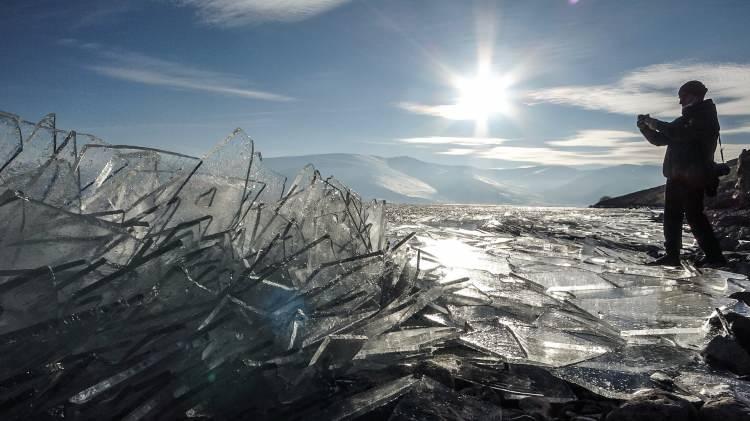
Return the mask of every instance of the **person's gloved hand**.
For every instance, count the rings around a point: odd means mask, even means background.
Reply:
[[[657,119],[652,118],[648,116],[643,119],[644,124],[652,130],[657,130],[657,126],[660,121]]]
[[[643,129],[647,127],[647,126],[644,119],[649,118],[649,115],[647,114],[643,115],[638,115],[637,118],[637,124],[636,124],[639,129]]]

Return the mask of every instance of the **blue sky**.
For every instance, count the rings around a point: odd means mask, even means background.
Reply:
[[[581,0],[467,1],[443,0],[245,0],[29,1],[5,0],[0,21],[0,108],[34,121],[50,111],[58,114],[58,126],[95,134],[111,143],[148,145],[200,156],[236,127],[243,127],[266,157],[336,152],[361,153],[389,156],[407,155],[428,161],[494,167],[546,164],[580,165],[659,164],[664,153],[640,139],[634,127],[635,113],[649,113],[666,118],[680,113],[675,93],[680,84],[691,79],[704,80],[718,105],[728,156],[750,143],[750,30],[745,27],[750,5],[746,0],[645,1]]]

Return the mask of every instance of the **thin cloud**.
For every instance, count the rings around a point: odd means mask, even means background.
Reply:
[[[94,26],[101,26],[141,6],[126,2],[96,2],[85,5],[81,10],[77,12],[71,27],[77,29]]]
[[[726,160],[729,160],[737,158],[743,150],[750,150],[750,143],[740,144],[732,144],[724,143],[723,146],[724,156]],[[715,155],[716,160],[720,159],[719,156],[719,149],[717,148]]]
[[[593,151],[572,151],[546,147],[500,146],[482,150],[475,150],[472,156],[478,158],[492,159],[528,163],[539,165],[558,165],[571,166],[595,164],[601,165],[640,164],[657,164],[662,162],[664,152],[650,145],[637,142],[626,142],[617,147],[599,148]],[[440,153],[453,156],[457,151],[453,149]]]
[[[435,136],[431,137],[427,137],[405,138],[399,139],[400,142],[410,144],[433,145],[447,145],[470,146],[479,146],[498,145],[508,141],[508,139],[498,138],[472,137],[448,137]]]
[[[639,133],[613,130],[583,130],[566,139],[548,141],[542,146],[514,146],[471,143],[473,138],[465,138],[465,142],[457,138],[447,138],[453,141],[438,144],[455,146],[436,153],[443,155],[459,156],[519,162],[524,164],[577,166],[582,165],[619,165],[623,164],[646,165],[660,165],[663,159],[665,148],[658,148],[646,142]],[[739,155],[742,149],[750,146],[739,144],[724,144],[724,154],[727,159],[731,159]],[[719,153],[718,148],[715,154],[718,160]]]
[[[291,101],[295,98],[270,92],[247,88],[248,82],[238,76],[201,69],[180,63],[133,52],[113,49],[106,49],[95,43],[86,43],[73,39],[65,38],[58,41],[60,45],[88,50],[94,52],[101,60],[97,63],[83,66],[94,72],[107,77],[149,85],[165,87],[245,98],[272,101]]]
[[[729,129],[722,129],[721,132],[722,135],[728,135],[743,134],[750,133],[750,124],[746,125]]]
[[[295,22],[307,19],[330,10],[348,2],[350,0],[177,0],[177,4],[195,8],[198,16],[204,23],[225,27],[236,27],[244,25],[270,21],[281,22]]]
[[[3,13],[0,17],[0,27],[4,26],[7,22],[23,20],[26,30],[33,33],[49,27],[63,27],[68,31],[77,31],[110,25],[123,19],[128,13],[142,9],[144,5],[142,1],[117,1],[85,0],[69,1],[64,3],[57,0],[37,0],[33,1],[3,1]]]
[[[430,105],[408,102],[403,102],[396,104],[399,108],[415,114],[427,115],[437,117],[453,120],[473,120],[477,117],[474,113],[470,113],[466,108],[456,105]]]
[[[640,113],[649,113],[660,116],[673,115],[680,111],[676,96],[676,90],[684,82],[695,79],[703,81],[709,89],[708,96],[716,100],[721,115],[750,115],[750,64],[726,63],[667,63],[648,66],[628,73],[615,83],[606,85],[585,85],[556,87],[528,92],[526,96],[533,103],[549,103],[567,105],[593,110],[599,110],[612,113],[633,115]]]
[[[573,137],[566,139],[545,142],[549,145],[563,147],[581,147],[604,148],[618,147],[623,145],[626,140],[643,137],[640,133],[616,130],[581,130]]]
[[[446,151],[439,152],[439,154],[446,155],[461,156],[474,155],[478,152],[474,149],[460,148],[451,148]]]

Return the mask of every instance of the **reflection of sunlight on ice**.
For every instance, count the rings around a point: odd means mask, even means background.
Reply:
[[[453,268],[460,267],[475,267],[479,260],[476,249],[456,239],[437,240],[432,247],[429,247],[429,251],[436,256],[442,265]]]
[[[493,274],[507,274],[511,272],[506,260],[487,255],[484,250],[470,245],[456,238],[449,239],[424,239],[424,245],[423,250],[431,255],[441,265],[445,267],[446,280],[448,280],[470,275],[470,271],[480,270],[489,272]],[[428,269],[430,265],[423,265],[423,268]]]

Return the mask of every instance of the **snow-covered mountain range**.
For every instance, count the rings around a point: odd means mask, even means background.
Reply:
[[[387,158],[369,155],[347,154],[322,154],[316,155],[264,158],[263,162],[270,168],[292,179],[301,168],[312,163],[324,177],[334,176],[365,198],[377,198],[396,203],[462,203],[530,205],[562,205],[585,206],[595,203],[603,196],[614,196],[663,184],[661,169],[655,166],[622,165],[596,169],[583,169],[561,166],[542,166],[508,169],[487,169],[430,163],[406,156]]]

